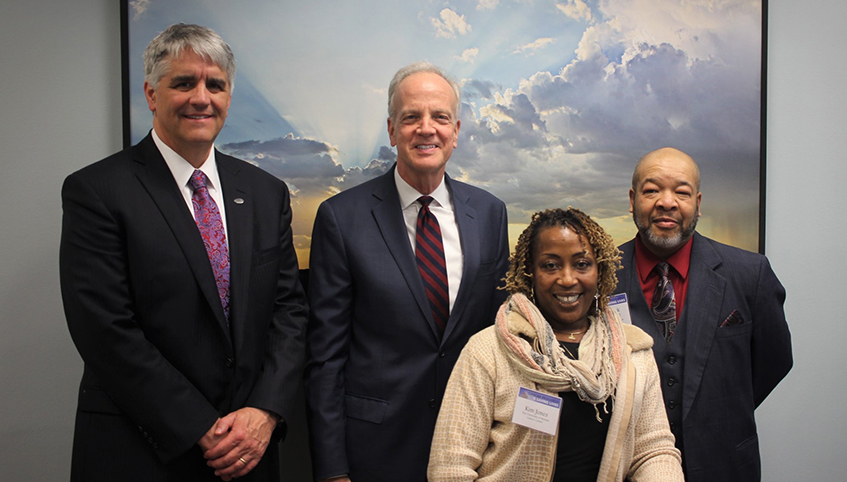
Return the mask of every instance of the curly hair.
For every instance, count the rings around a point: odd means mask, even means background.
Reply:
[[[610,235],[598,224],[586,214],[575,208],[569,206],[567,210],[557,208],[535,213],[528,227],[523,231],[518,240],[515,252],[510,258],[510,266],[505,279],[505,289],[511,294],[522,293],[532,300],[533,290],[532,276],[535,250],[539,233],[544,229],[550,227],[566,227],[574,231],[584,243],[586,238],[593,250],[598,266],[598,293],[600,297],[601,310],[608,306],[609,297],[614,291],[617,284],[616,272],[621,267],[619,251]]]

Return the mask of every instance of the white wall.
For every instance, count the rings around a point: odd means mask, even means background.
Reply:
[[[0,147],[0,367],[0,472],[4,481],[67,480],[76,390],[82,366],[65,328],[58,287],[58,244],[61,213],[59,192],[62,180],[69,173],[121,148],[121,111],[119,2],[112,0],[79,0],[64,2],[40,0],[6,0],[0,4]],[[847,271],[843,244],[847,236],[842,196],[847,170],[840,143],[847,139],[847,97],[844,85],[847,6],[835,0],[776,0],[771,2],[769,47],[767,253],[789,294],[786,308],[795,346],[795,368],[758,411],[765,481],[843,480],[847,469],[847,422],[841,404],[847,382],[845,347],[837,342],[847,338],[840,300],[846,293],[839,275]]]
[[[82,366],[65,326],[58,285],[58,248],[61,218],[60,187],[65,175],[121,148],[121,99],[119,2],[104,0],[54,1],[42,0],[4,0],[0,5],[0,196],[0,384],[0,479],[8,482],[68,480],[71,442],[77,390]]]
[[[793,335],[795,368],[758,410],[764,481],[847,480],[847,415],[845,409],[847,394],[847,326],[843,300],[847,294],[844,276],[847,271],[847,219],[843,202],[847,178],[844,143],[847,139],[847,108],[845,50],[847,43],[847,3],[835,0],[775,0],[770,2],[769,29],[767,216],[766,221],[766,253],[787,291],[786,312]]]

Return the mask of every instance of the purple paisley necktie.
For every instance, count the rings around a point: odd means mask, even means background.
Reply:
[[[669,263],[662,261],[656,265],[655,270],[660,276],[655,289],[651,305],[651,311],[654,318],[659,324],[667,343],[671,342],[677,324],[673,284],[668,276],[669,272]]]
[[[191,177],[190,182],[194,190],[192,200],[195,216],[195,221],[202,236],[209,260],[211,264],[223,309],[228,325],[229,323],[230,283],[230,264],[225,232],[221,216],[217,205],[210,195],[206,185],[207,181],[206,175],[201,170],[195,170]]]

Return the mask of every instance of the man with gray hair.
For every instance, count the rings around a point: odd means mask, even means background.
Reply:
[[[60,273],[62,293],[69,331],[84,363],[74,434],[71,481],[121,481],[222,480],[279,481],[278,441],[284,436],[302,366],[308,313],[292,242],[289,190],[282,181],[256,167],[216,151],[213,144],[227,116],[235,74],[235,60],[231,49],[212,29],[176,23],[152,40],[144,53],[145,93],[154,127],[140,143],[70,175],[64,183]]]
[[[315,478],[359,481],[425,481],[430,445],[438,411],[451,370],[469,337],[492,322],[506,292],[496,290],[506,272],[509,253],[505,204],[490,194],[446,176],[446,164],[459,141],[459,86],[434,65],[419,62],[399,70],[389,86],[387,127],[391,145],[397,148],[397,163],[388,173],[339,194],[321,204],[315,220],[311,247],[309,297],[313,310],[308,331],[307,400]]]

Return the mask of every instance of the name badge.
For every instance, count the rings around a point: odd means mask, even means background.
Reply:
[[[609,307],[615,309],[618,313],[621,319],[622,323],[627,324],[632,324],[628,303],[627,297],[626,293],[619,293],[611,296],[609,300]]]
[[[512,419],[513,423],[554,436],[556,436],[562,399],[560,397],[547,394],[522,387],[520,387],[516,397]]]

